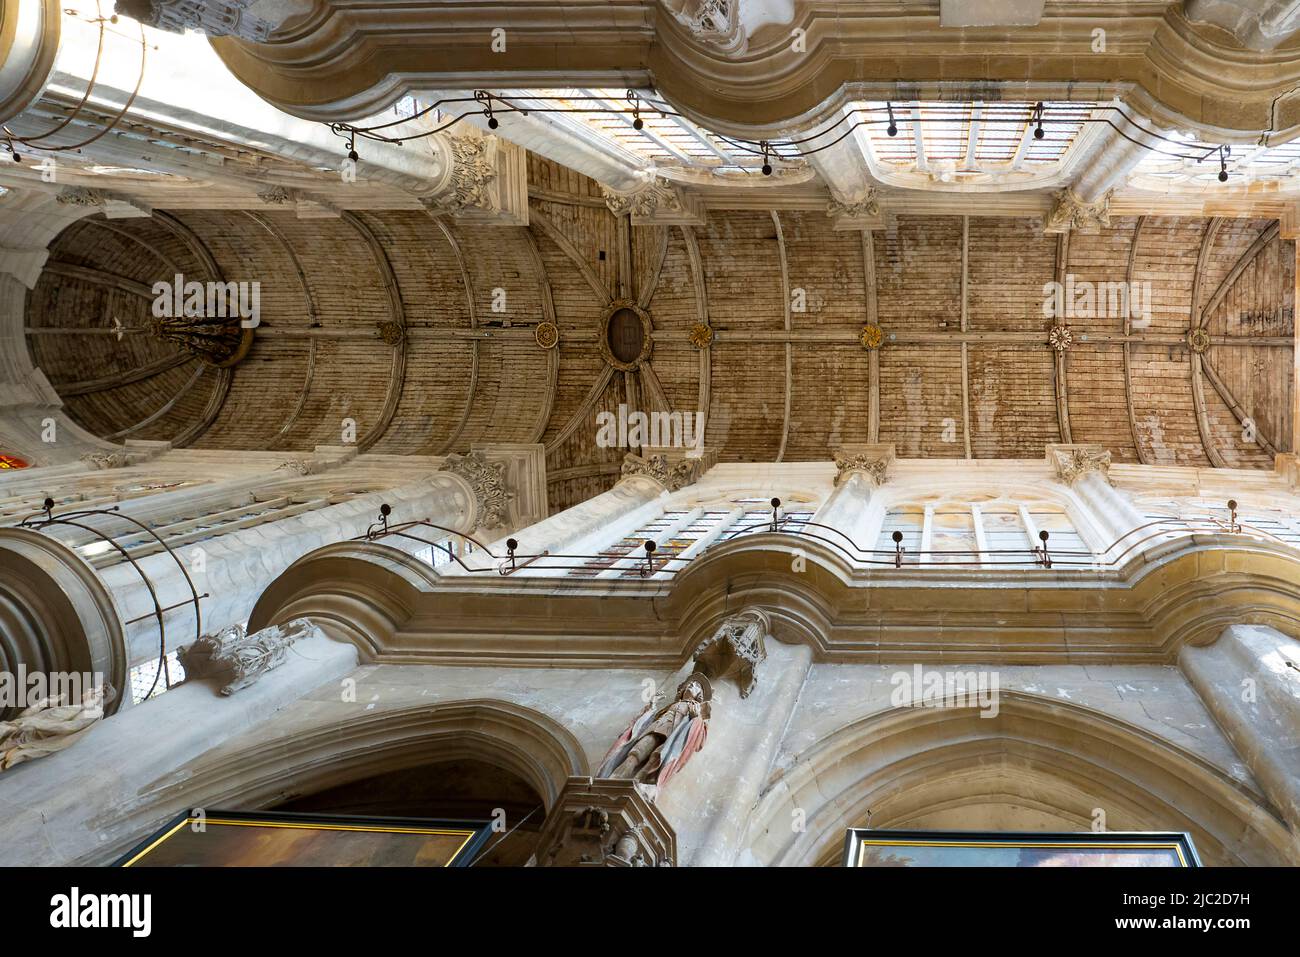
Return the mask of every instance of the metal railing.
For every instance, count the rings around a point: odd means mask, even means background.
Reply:
[[[194,610],[195,640],[202,636],[200,600],[210,597],[206,592],[200,595],[184,563],[171,547],[151,527],[131,516],[122,513],[119,506],[103,509],[81,509],[54,515],[55,501],[51,498],[45,498],[43,511],[35,513],[19,522],[16,527],[42,531],[53,526],[65,526],[79,529],[90,534],[93,541],[98,540],[117,550],[124,560],[130,564],[146,587],[153,605],[153,611],[125,621],[126,626],[153,617],[156,621],[159,633],[159,660],[153,683],[144,698],[151,696],[156,688],[160,677],[165,678],[168,688],[172,687],[167,657],[167,631],[164,614],[192,604]],[[180,571],[190,592],[190,598],[166,606],[162,605],[152,581],[135,557],[117,540],[118,536],[86,523],[87,519],[97,516],[117,519],[128,523],[138,530],[153,538],[172,559]],[[119,694],[126,695],[128,688],[117,689]],[[134,535],[134,530],[121,534]],[[129,675],[130,667],[128,660],[126,669]],[[75,552],[78,546],[69,546]]]
[[[468,534],[424,520],[388,526],[389,506],[382,506],[380,519],[355,540],[375,541],[395,536],[443,551],[467,573],[495,572],[505,576],[528,567],[544,557],[549,561],[538,569],[561,572],[575,571],[620,572],[620,578],[635,570],[640,579],[659,574],[675,575],[725,543],[748,534],[775,533],[823,543],[853,563],[901,569],[965,567],[982,569],[1004,567],[1056,569],[1087,568],[1098,570],[1117,567],[1146,543],[1202,533],[1222,533],[1265,539],[1296,552],[1297,546],[1265,530],[1239,521],[1236,501],[1228,501],[1229,520],[1205,519],[1157,518],[1131,529],[1100,551],[1050,548],[1051,534],[1047,529],[1037,532],[1041,546],[1019,549],[905,549],[902,532],[892,532],[893,549],[864,548],[838,528],[802,518],[781,517],[779,499],[772,499],[772,517],[730,530],[724,539],[716,540],[691,557],[656,557],[660,545],[650,538],[641,543],[642,557],[634,546],[622,554],[570,554],[545,551],[529,555],[518,555],[518,541],[508,538],[506,555],[498,555]],[[445,539],[433,541],[409,533],[408,528],[427,527],[468,542],[498,564],[493,567],[473,567],[465,563]]]

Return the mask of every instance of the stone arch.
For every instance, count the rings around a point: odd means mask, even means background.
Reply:
[[[846,828],[870,822],[873,827],[900,827],[932,817],[936,812],[989,801],[999,793],[998,782],[1014,775],[1030,798],[1023,806],[1048,820],[1071,823],[1071,829],[1090,829],[1092,807],[1107,808],[1109,829],[1184,830],[1191,832],[1205,864],[1281,864],[1300,859],[1294,840],[1255,786],[1156,735],[1088,708],[1026,694],[1002,692],[998,716],[984,719],[972,708],[899,708],[871,715],[838,729],[801,755],[769,785],[752,816],[746,842],[752,864],[801,865],[837,862]],[[801,809],[806,823],[802,833],[791,829],[792,814]]]
[[[383,773],[448,760],[473,759],[510,772],[531,786],[550,809],[569,777],[591,774],[586,755],[575,736],[557,721],[534,709],[505,701],[479,698],[397,710],[364,712],[358,717],[270,740],[255,736],[239,738],[183,768],[157,794],[161,806],[183,801],[194,806],[258,809]]]

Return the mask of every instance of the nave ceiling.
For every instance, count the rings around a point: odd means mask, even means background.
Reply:
[[[1272,220],[1117,216],[1096,233],[1044,234],[1041,220],[1015,217],[895,215],[878,231],[833,230],[824,211],[712,209],[704,226],[635,225],[609,211],[595,182],[535,156],[530,161],[530,225],[523,227],[475,225],[413,211],[376,209],[305,221],[280,211],[183,210],[118,220],[82,218],[59,235],[27,307],[28,348],[79,424],[107,439],[164,439],[203,448],[304,450],[344,441],[345,419],[355,420],[357,444],[377,452],[438,454],[488,442],[545,442],[553,510],[573,504],[613,484],[626,448],[600,447],[596,414],[628,410],[703,412],[706,441],[724,461],[825,460],[841,443],[893,441],[901,457],[1037,458],[1052,441],[1101,443],[1121,462],[1271,468],[1273,452],[1291,450],[1294,251]],[[152,285],[175,276],[261,283],[261,320],[246,356],[221,369],[152,331]],[[1149,322],[1120,315],[1068,316],[1065,348],[1043,311],[1045,284],[1069,276],[1081,312],[1088,282],[1150,284]],[[603,320],[623,301],[643,309],[652,340],[643,362],[635,321],[627,363],[601,346]],[[555,347],[537,329],[548,321],[559,331]],[[868,325],[881,329],[878,348],[862,341]],[[1195,323],[1209,338],[1188,339]]]

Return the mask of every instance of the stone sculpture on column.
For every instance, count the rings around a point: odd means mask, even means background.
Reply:
[[[656,708],[657,700],[652,701],[615,742],[605,757],[597,776],[601,778],[621,778],[662,787],[704,746],[710,714],[711,684],[706,676],[697,672],[686,678],[678,688],[675,700],[664,708]]]
[[[80,702],[63,703],[63,695],[46,698],[19,713],[13,721],[0,721],[0,771],[5,771],[16,765],[66,749],[86,735],[104,716],[104,705],[112,701],[114,693],[110,685],[101,684],[87,690]]]
[[[281,625],[273,625],[249,636],[243,625],[235,624],[213,635],[204,636],[179,652],[180,661],[185,670],[187,679],[221,677],[227,682],[219,692],[226,697],[254,683],[265,673],[282,664],[290,646],[301,638],[317,632],[317,626],[306,619],[296,619]]]

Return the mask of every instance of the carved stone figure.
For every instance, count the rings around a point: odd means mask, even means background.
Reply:
[[[490,463],[482,451],[474,450],[465,455],[453,454],[447,456],[440,470],[459,476],[469,484],[477,504],[475,528],[497,528],[506,524],[508,517],[508,506],[512,495],[506,488],[506,466],[504,462]]]
[[[55,753],[69,747],[85,736],[104,715],[104,705],[113,701],[114,693],[110,685],[104,684],[87,690],[81,701],[64,704],[62,695],[56,698],[46,698],[21,712],[12,721],[0,721],[0,772],[18,764]]]
[[[676,843],[672,827],[653,803],[644,787],[628,779],[571,777],[545,820],[535,853],[528,866],[650,867],[676,866]]]
[[[663,787],[687,764],[693,754],[703,748],[706,739],[712,693],[711,684],[704,674],[695,672],[679,685],[675,701],[658,710],[654,701],[638,716],[613,745],[601,765],[597,776],[627,779]]]
[[[219,691],[226,697],[252,684],[268,671],[282,664],[291,645],[303,637],[319,632],[316,625],[306,619],[296,619],[281,625],[270,626],[249,636],[243,625],[233,625],[213,635],[204,636],[179,652],[179,658],[188,679],[220,676],[229,680]]]

